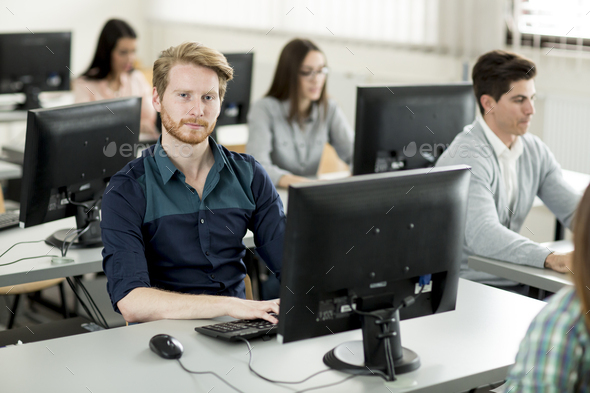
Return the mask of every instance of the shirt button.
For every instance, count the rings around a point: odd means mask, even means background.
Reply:
[[[208,252],[207,250],[205,254],[207,255],[205,256],[207,256],[211,255],[210,254],[209,250]]]
[[[200,220],[201,224],[204,224],[205,220],[203,219]]]
[[[215,279],[215,275],[213,274],[212,274],[209,276],[213,279]]]

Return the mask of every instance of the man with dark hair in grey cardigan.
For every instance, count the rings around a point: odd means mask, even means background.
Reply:
[[[527,133],[534,109],[536,67],[533,62],[516,54],[496,50],[482,55],[474,67],[472,75],[474,90],[481,114],[472,124],[465,127],[439,159],[436,166],[463,164],[471,166],[472,175],[470,184],[463,260],[461,267],[461,277],[519,292],[523,288],[514,282],[467,268],[467,258],[471,255],[479,255],[504,261],[567,272],[571,262],[571,254],[552,253],[549,249],[518,234],[537,195],[565,226],[571,227],[573,215],[581,196],[565,182],[560,167],[550,150],[538,137]]]

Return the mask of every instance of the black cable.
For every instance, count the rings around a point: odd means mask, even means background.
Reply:
[[[263,376],[254,370],[251,365],[252,361],[252,348],[248,340],[242,337],[236,337],[236,338],[246,343],[248,347],[249,359],[248,366],[250,371],[260,378],[264,380],[272,383],[283,384],[299,384],[303,383],[316,376],[322,373],[329,371],[335,371],[330,369],[323,370],[315,373],[311,375],[300,381],[281,381],[273,380]]]
[[[91,313],[87,306],[78,293],[74,283],[70,277],[66,277],[66,279],[71,289],[76,297],[78,301],[82,306],[88,316],[94,323],[98,325],[98,322],[94,315]]]
[[[383,337],[385,339],[384,346],[387,372],[387,374],[375,369],[376,373],[387,381],[389,376],[395,378],[395,375],[389,375],[389,371],[394,369],[393,349],[389,340],[388,337]],[[369,312],[361,311],[356,309],[351,302],[350,306],[354,313],[365,316],[370,316],[383,322],[382,325],[382,334],[392,333],[389,330],[389,323],[383,321],[383,317],[375,311]],[[423,292],[425,285],[422,285],[419,293],[414,296],[409,296],[403,299],[398,306],[395,307],[392,314],[396,314],[399,310],[415,303],[416,300]]]
[[[100,325],[97,320],[92,314],[86,305],[77,292],[73,283],[70,277],[66,277],[66,279],[70,287],[74,293],[76,297],[84,309],[87,314],[92,320],[95,324]]]
[[[77,277],[75,277],[74,280],[78,287],[81,288],[83,293],[90,304],[91,308],[94,312],[98,319],[98,316],[101,323],[101,324],[104,328],[108,328],[108,324],[107,324],[105,319],[100,310],[94,301],[92,297],[81,280]]]
[[[81,280],[77,277],[75,279],[77,284],[81,287],[83,292],[88,300],[95,311],[95,312],[102,322],[101,324],[105,329],[109,329],[110,328],[104,316],[98,307],[93,298]]]
[[[62,257],[65,257],[71,245],[77,240],[85,233],[90,229],[90,222],[88,225],[81,230],[80,231],[68,244],[66,247],[65,252],[62,253]],[[62,245],[65,244],[65,239],[64,242]]]
[[[212,374],[231,388],[240,393],[244,393],[244,392],[235,387],[228,382],[213,371],[192,371],[186,368],[179,359],[176,359],[182,368],[186,371],[192,374]]]
[[[2,264],[0,264],[0,268],[2,266],[6,266],[25,260],[31,259],[35,259],[47,257],[59,257],[56,255],[39,255],[41,256],[37,256],[21,258],[17,260],[10,262]],[[0,254],[0,258],[6,254],[13,248],[18,245],[23,244],[35,243],[44,242],[44,240],[39,240],[35,241],[28,241],[18,242],[14,244],[6,250]]]
[[[82,230],[80,229],[76,229],[75,231],[70,233],[71,232],[66,233],[66,234],[63,240],[60,248],[61,252],[62,258],[65,257],[67,251],[64,250],[64,246],[65,247],[69,237],[78,233]],[[56,246],[52,244],[54,247]]]
[[[318,386],[304,389],[302,390],[297,391],[294,393],[301,393],[313,390],[322,389],[328,387],[337,385],[349,380],[358,376],[358,374],[354,374],[347,377],[337,382]]]
[[[79,206],[89,209],[93,207],[90,207],[84,203],[76,202],[71,200],[71,193],[68,193],[67,195],[67,199],[68,203],[69,203],[75,206]]]
[[[58,255],[39,255],[41,256],[37,256],[21,258],[17,260],[2,264],[0,264],[0,268],[2,266],[7,266],[24,260],[35,259],[43,258],[48,257],[58,257]]]
[[[65,257],[70,246],[81,236],[90,229],[91,223],[98,220],[91,220],[84,228],[75,230],[77,231],[74,232],[79,234],[68,244],[64,252],[64,246],[66,243],[67,237],[71,236],[68,233],[65,237],[61,247],[62,257]],[[86,215],[99,204],[102,199],[102,196],[97,199],[93,205],[89,206],[84,203],[75,202],[71,200],[71,196],[69,193],[67,196],[67,201],[71,204],[75,206],[79,206],[83,207],[87,210]]]

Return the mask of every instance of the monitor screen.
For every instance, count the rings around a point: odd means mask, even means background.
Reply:
[[[402,319],[418,317],[453,310],[455,306],[465,226],[465,219],[470,172],[467,166],[446,167],[357,176],[342,180],[319,183],[302,183],[289,187],[288,210],[289,214],[285,236],[281,288],[281,302],[278,332],[280,341],[284,343],[360,328],[363,320],[356,311],[368,312],[393,309],[412,296],[414,304],[399,311]],[[363,326],[364,359],[361,345],[361,363],[375,369],[384,370],[383,363],[366,354],[380,345]]]
[[[476,112],[476,104],[471,83],[455,83],[440,85],[392,86],[366,86],[357,88],[356,123],[353,164],[353,175],[408,169],[431,167],[450,144],[463,127],[473,122]]]
[[[71,32],[56,32],[54,33],[34,33],[0,34],[0,94],[25,93],[25,101],[16,108],[24,110],[40,108],[38,94],[43,91],[70,91],[70,62]]]
[[[254,53],[236,53],[234,54],[224,54],[228,62],[234,71],[234,78],[228,82],[224,100],[222,104],[220,115],[217,121],[217,126],[237,124],[246,124],[249,110],[251,91]]]
[[[93,225],[78,242],[81,247],[87,238],[87,246],[93,245],[90,239],[100,245],[99,211],[101,198],[111,176],[124,167],[127,163],[135,158],[135,148],[138,144],[141,103],[141,97],[131,97],[118,99],[97,101],[47,109],[30,110],[28,114],[21,197],[20,217],[21,227],[28,227],[76,215],[79,230],[84,228],[92,221]],[[56,239],[51,244],[64,240]]]

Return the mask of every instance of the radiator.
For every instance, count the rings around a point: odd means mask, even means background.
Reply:
[[[543,139],[564,169],[590,174],[590,98],[569,96],[547,95],[545,99],[545,104],[543,130]]]

